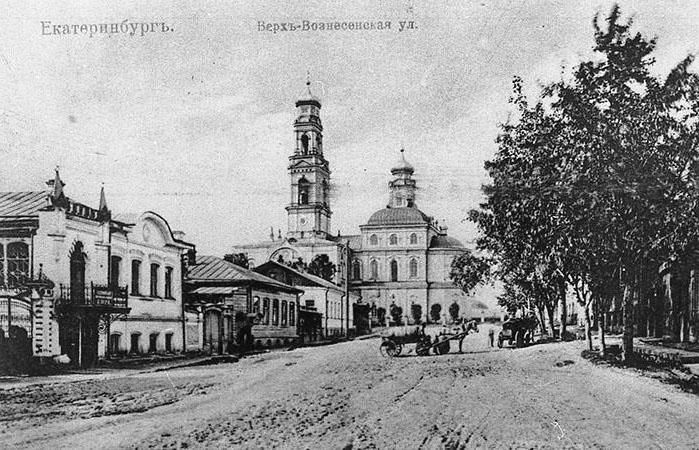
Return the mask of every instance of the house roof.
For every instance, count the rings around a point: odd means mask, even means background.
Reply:
[[[269,261],[253,269],[256,271],[262,271],[268,268],[273,267],[279,268],[295,275],[306,280],[314,285],[325,287],[331,289],[342,291],[342,289],[333,283],[326,280],[320,277],[310,274],[303,272],[298,271],[288,266],[279,263],[275,261]]]
[[[188,266],[187,277],[187,281],[231,282],[236,283],[241,283],[251,282],[261,284],[269,285],[286,290],[299,291],[298,289],[237,265],[215,256],[206,255],[196,256],[196,264]]]
[[[373,226],[398,225],[426,225],[431,223],[431,218],[417,208],[415,207],[398,207],[396,208],[386,208],[376,211],[370,218],[366,225]]]
[[[49,192],[45,191],[38,191],[36,192],[0,192],[0,216],[35,216],[39,210],[49,205],[48,200]]]
[[[190,292],[190,294],[216,295],[228,295],[238,290],[238,287],[224,286],[202,286],[197,288]]]

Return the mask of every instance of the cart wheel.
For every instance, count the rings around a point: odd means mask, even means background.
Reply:
[[[518,348],[523,347],[524,336],[522,331],[517,331],[517,333],[515,335],[515,339],[516,347]]]
[[[381,343],[380,350],[382,356],[387,357],[392,357],[396,356],[400,353],[400,349],[394,341],[390,340],[386,340]]]
[[[393,356],[398,356],[401,354],[403,347],[403,345],[399,343],[394,344],[396,345],[395,352]]]

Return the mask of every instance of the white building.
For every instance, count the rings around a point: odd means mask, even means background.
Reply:
[[[174,237],[166,220],[151,211],[132,217],[113,218],[102,190],[99,208],[95,209],[68,198],[63,191],[64,185],[57,171],[55,179],[50,181],[47,191],[0,193],[0,286],[14,289],[14,302],[36,316],[31,328],[34,356],[68,355],[73,363],[92,366],[100,356],[154,352],[179,352],[183,349],[182,255],[194,246]],[[39,281],[43,282],[41,290],[25,288]]]
[[[287,207],[287,232],[285,237],[270,235],[270,240],[260,243],[234,246],[233,252],[247,254],[251,267],[270,261],[291,262],[301,258],[308,264],[316,255],[326,254],[338,268],[335,283],[342,286],[349,277],[351,290],[360,297],[362,303],[370,305],[375,316],[389,311],[392,304],[402,308],[402,320],[413,321],[413,311],[419,309],[420,321],[430,321],[429,311],[440,321],[448,317],[448,308],[455,302],[460,305],[460,311],[467,311],[470,300],[449,279],[450,266],[454,257],[467,251],[459,241],[447,235],[447,230],[417,207],[414,168],[406,161],[402,149],[399,162],[390,170],[393,177],[389,184],[388,205],[374,213],[360,229],[360,234],[342,236],[330,234],[332,210],[328,193],[331,172],[324,154],[319,99],[313,95],[307,82],[308,87],[301,98],[296,102],[297,116],[293,126],[294,144],[288,167],[290,178],[290,201]]]

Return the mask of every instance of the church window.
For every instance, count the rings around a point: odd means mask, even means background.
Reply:
[[[372,260],[370,264],[371,279],[374,280],[378,279],[378,263],[376,260]]]
[[[307,134],[303,134],[301,138],[302,149],[302,153],[304,154],[308,154],[309,138]]]
[[[305,205],[309,203],[309,197],[310,183],[303,176],[298,183],[298,204]]]
[[[22,242],[13,242],[8,245],[7,250],[7,260],[8,286],[13,287],[23,283],[29,276],[29,254],[28,245]]]
[[[410,236],[410,244],[412,244],[413,245],[418,243],[417,235],[414,233],[413,232]]]
[[[411,259],[409,264],[409,268],[410,278],[414,278],[418,276],[418,264],[417,260],[413,258],[414,259]]]
[[[354,281],[355,280],[360,280],[361,278],[361,261],[357,260],[356,259],[353,263],[353,270],[352,272]]]
[[[378,245],[378,239],[377,235],[374,234],[370,236],[370,245]]]
[[[272,304],[272,325],[279,325],[279,300],[277,299],[273,299]]]
[[[390,264],[391,281],[398,281],[398,263],[396,260],[392,260]]]
[[[389,238],[389,244],[392,245],[397,245],[398,243],[398,239],[396,234],[391,234]]]

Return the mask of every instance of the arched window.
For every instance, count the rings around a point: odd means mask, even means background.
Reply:
[[[272,304],[272,325],[279,325],[279,300],[277,299],[273,299]]]
[[[121,267],[121,263],[122,259],[118,256],[112,255],[110,263],[110,285],[115,288],[119,286],[120,278]]]
[[[252,312],[256,313],[260,313],[260,298],[257,296],[256,295],[253,299],[253,305]]]
[[[414,233],[413,232],[410,236],[410,244],[413,245],[418,243],[418,239],[416,234]]]
[[[354,280],[361,280],[361,261],[357,260],[356,259],[353,263],[352,272],[352,276]]]
[[[303,176],[298,183],[298,204],[305,205],[309,203],[309,197],[310,183]]]
[[[370,262],[370,267],[371,279],[374,280],[378,279],[378,263],[375,259]]]
[[[392,260],[390,264],[391,281],[398,281],[398,263],[396,260]]]
[[[304,134],[301,136],[302,154],[308,154],[309,140],[309,138],[307,134]]]
[[[140,295],[140,273],[141,261],[137,260],[132,260],[131,267],[131,295]]]
[[[418,276],[418,263],[417,259],[412,258],[414,259],[411,259],[409,264],[409,268],[410,278],[414,278]]]
[[[76,242],[70,255],[70,290],[71,300],[76,303],[84,303],[85,297],[85,256],[82,243],[78,241]],[[9,264],[9,249],[12,245],[12,243],[8,249],[8,266]]]
[[[8,286],[13,287],[23,283],[29,276],[29,254],[28,245],[22,242],[13,242],[8,245],[7,250],[7,260]]]
[[[152,263],[150,267],[150,297],[158,297],[159,271],[160,266],[158,264]]]
[[[377,235],[373,234],[370,237],[370,245],[378,245],[378,239]]]
[[[164,297],[168,299],[172,299],[173,298],[172,287],[172,282],[173,268],[171,267],[166,267],[165,270],[165,278],[164,293]]]
[[[395,234],[391,234],[389,238],[389,244],[392,245],[397,245],[398,241],[397,235]]]
[[[264,298],[263,301],[263,323],[267,325],[270,323],[270,305],[269,298]]]
[[[296,318],[295,303],[290,301],[289,306],[289,326],[295,326]]]
[[[287,309],[288,305],[286,300],[282,300],[281,303],[281,326],[285,326],[287,325],[288,311]]]

